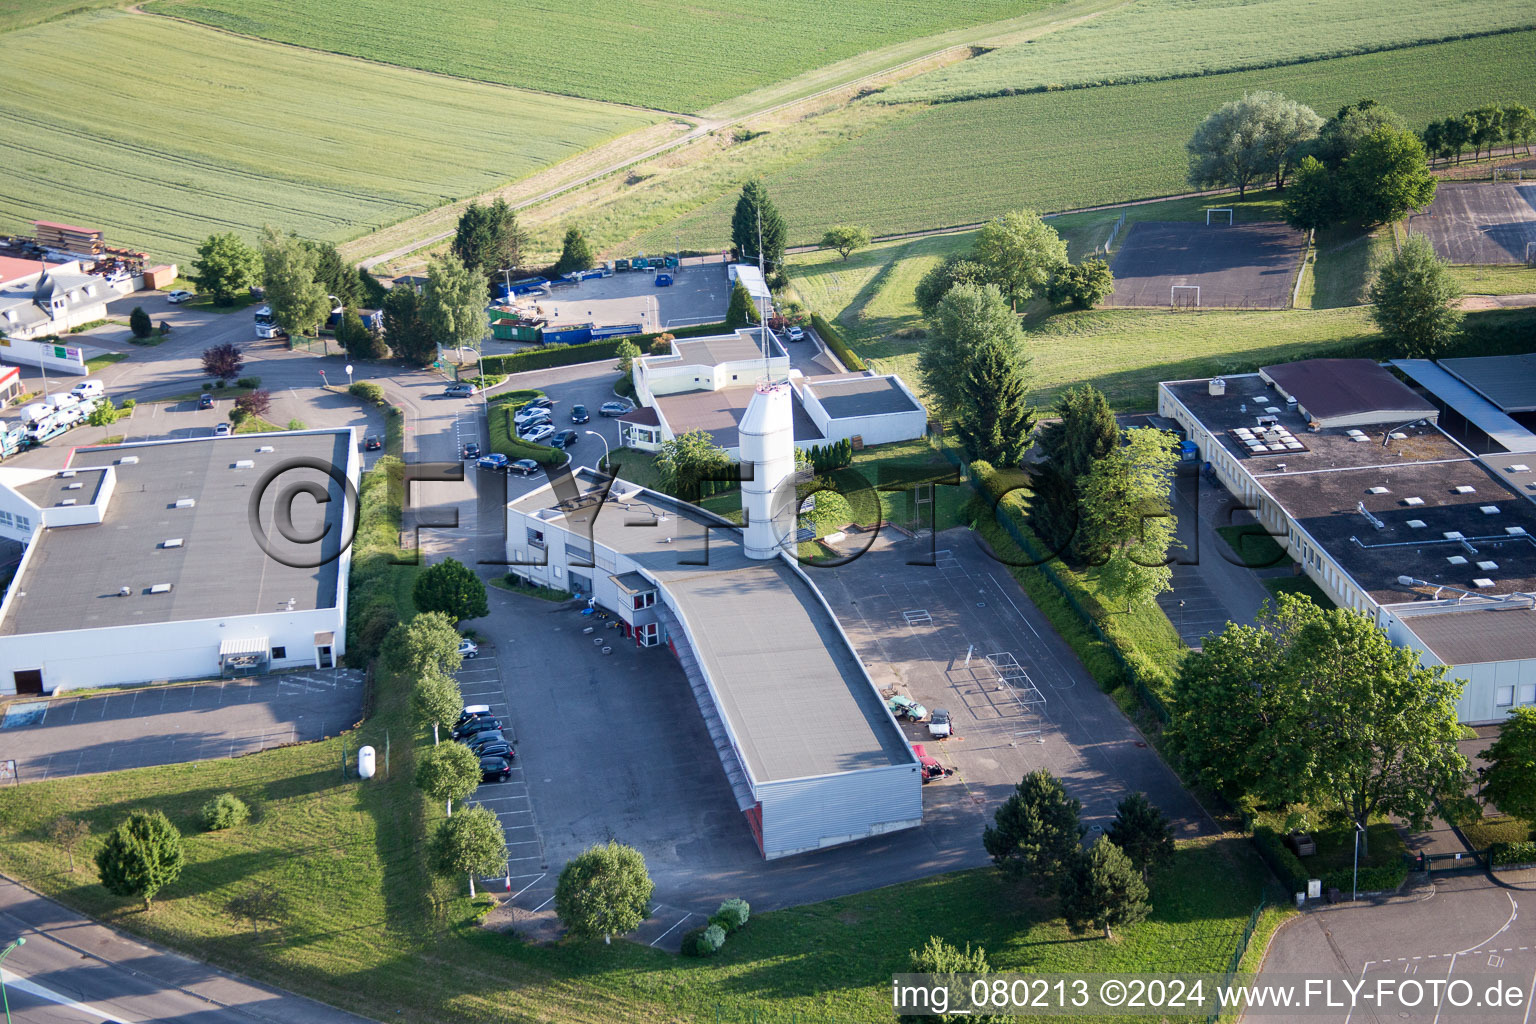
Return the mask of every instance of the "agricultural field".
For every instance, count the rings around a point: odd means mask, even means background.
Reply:
[[[1345,6],[1329,0],[1218,0],[1196,3],[1185,0],[1140,0],[1035,41],[1000,48],[982,56],[905,81],[882,94],[884,102],[947,101],[1012,93],[1136,82],[1278,66],[1536,26],[1536,7],[1504,0],[1428,0],[1415,4],[1408,18],[1397,0],[1358,0]]]
[[[490,6],[476,0],[445,0],[432,4],[403,4],[395,0],[332,0],[308,5],[304,17],[295,17],[290,0],[155,0],[147,10],[188,18],[244,34],[478,80],[679,112],[695,111],[757,88],[870,50],[954,28],[1010,18],[1052,6],[1058,0],[848,0],[832,5],[819,0],[785,0],[770,5],[740,0],[703,0],[683,6],[659,0],[633,0],[618,18],[579,0],[538,3],[521,0]]]
[[[1274,88],[1325,113],[1368,95],[1398,110],[1411,126],[1483,103],[1536,100],[1535,32],[1522,32],[1276,68],[1195,78],[907,107],[909,115],[849,139],[818,157],[767,176],[768,187],[788,223],[791,244],[814,243],[833,222],[861,223],[881,234],[974,223],[1021,205],[1048,212],[1185,191],[1186,140],[1203,116],[1246,91]],[[717,248],[726,237],[735,194],[729,194],[635,240],[639,248],[655,247],[680,236],[685,247]]]
[[[105,7],[122,6],[125,0],[0,0],[0,33],[50,20],[89,9]]]
[[[10,185],[0,196],[0,231],[22,230],[38,217],[104,228],[110,244],[140,247],[158,259],[186,263],[209,232],[235,230],[250,239],[267,223],[317,238],[341,241],[464,196],[475,195],[659,119],[639,110],[462,81],[244,39],[161,18],[104,10],[8,32],[6,61],[0,71],[0,147],[7,153],[5,176]],[[109,56],[113,66],[133,71],[115,76],[39,74],[25,69],[69,67],[82,52]]]

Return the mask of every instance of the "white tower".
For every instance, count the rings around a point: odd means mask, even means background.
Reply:
[[[752,478],[742,483],[742,503],[745,516],[744,552],[749,558],[768,559],[790,550],[796,522],[796,493],[792,480],[795,468],[791,389],[787,380],[761,380],[739,426],[739,449],[743,468],[750,466]]]

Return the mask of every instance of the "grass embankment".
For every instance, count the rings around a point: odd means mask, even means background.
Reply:
[[[1492,295],[1536,294],[1536,267],[1525,265],[1452,265],[1451,270],[1452,279],[1469,295],[1481,294]]]
[[[0,148],[30,156],[6,168],[16,185],[0,203],[0,230],[31,232],[31,219],[43,214],[74,223],[111,225],[109,242],[154,252],[157,258],[189,267],[199,241],[214,232],[236,231],[251,241],[268,222],[307,237],[339,241],[519,178],[621,134],[665,119],[654,112],[490,85],[274,45],[163,18],[99,10],[7,33]],[[153,76],[122,76],[106,91],[89,76],[24,75],[20,69],[67,66],[82,52],[110,54],[117,68],[154,68]],[[332,4],[343,20],[375,32],[379,22]],[[270,6],[289,23],[312,24],[317,11],[295,20],[286,2]],[[418,39],[442,38],[439,11],[420,9],[435,25]],[[164,98],[175,96],[175,125],[167,130]],[[506,20],[507,31],[521,33],[529,18]],[[390,159],[376,158],[386,138]],[[330,38],[319,49],[342,49]],[[250,22],[225,27],[249,32]]]
[[[571,599],[573,595],[570,591],[560,590],[531,584],[514,574],[508,574],[503,577],[493,577],[488,581],[490,585],[500,589],[518,593],[556,603],[562,603]]]
[[[107,366],[129,359],[128,353],[105,353],[87,360],[85,364],[88,373],[96,373]]]

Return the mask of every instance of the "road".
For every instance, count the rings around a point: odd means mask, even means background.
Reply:
[[[259,1020],[284,1024],[362,1024],[366,1019],[272,988],[222,972],[204,964],[126,937],[38,895],[12,881],[0,877],[0,940],[7,944],[18,935],[27,941],[6,957],[4,974],[11,1017],[27,1024],[80,1024],[84,1022],[189,1024],[245,1024]]]

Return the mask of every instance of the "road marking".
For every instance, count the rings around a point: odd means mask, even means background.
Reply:
[[[531,911],[533,913],[537,913],[554,900],[555,896],[552,894],[549,898],[540,904]]]
[[[693,915],[690,911],[686,914],[648,945],[653,947],[664,938]]]
[[[87,1015],[100,1018],[107,1024],[132,1024],[105,1011],[94,1004],[81,1003],[69,997],[28,980],[12,975],[6,986],[45,1000],[77,1010],[82,1011]]]

